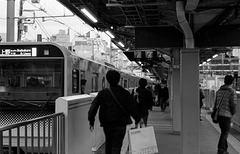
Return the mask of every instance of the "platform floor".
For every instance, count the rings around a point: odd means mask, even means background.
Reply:
[[[170,112],[168,108],[165,112],[161,112],[159,107],[154,107],[152,111],[150,111],[148,125],[150,126],[154,126],[155,134],[157,142],[158,148],[158,154],[181,154],[181,135],[179,135],[173,134],[172,127],[172,118],[170,118]],[[220,134],[220,131],[218,125],[212,123],[210,117],[209,111],[203,109],[202,111],[203,115],[203,119],[200,123],[200,154],[216,154],[217,152],[217,145]],[[228,150],[230,154],[240,154],[240,142],[234,137],[230,134],[228,140],[229,146]],[[104,154],[104,145],[94,153],[97,154]]]

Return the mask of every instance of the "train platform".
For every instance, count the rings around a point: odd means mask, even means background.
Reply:
[[[181,135],[177,134],[173,134],[172,127],[172,119],[170,116],[170,110],[167,108],[165,112],[161,112],[159,107],[154,107],[152,111],[150,111],[148,126],[154,126],[155,134],[157,142],[158,148],[158,154],[180,154],[181,152]],[[216,154],[217,152],[217,145],[220,134],[219,126],[211,122],[209,110],[207,110],[203,109],[202,111],[203,117],[201,122],[200,120],[200,154]],[[229,145],[228,150],[230,154],[239,154],[240,152],[240,143],[233,135],[229,134],[228,141]],[[104,154],[104,145],[94,153],[95,154]],[[238,132],[237,136],[240,136]]]

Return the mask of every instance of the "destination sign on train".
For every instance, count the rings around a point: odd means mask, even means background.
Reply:
[[[17,49],[19,48],[14,49],[6,48],[3,49],[3,47],[0,51],[0,56],[9,56],[7,57],[12,56],[36,56],[36,50],[37,52],[36,48],[20,49],[22,48]]]

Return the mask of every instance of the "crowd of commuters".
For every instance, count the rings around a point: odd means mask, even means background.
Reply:
[[[106,75],[107,80],[110,85],[110,88],[106,88],[100,91],[96,97],[93,101],[88,113],[88,118],[90,126],[90,130],[93,130],[94,126],[95,117],[99,107],[100,108],[99,112],[99,116],[100,124],[103,128],[105,136],[105,154],[120,154],[121,149],[123,140],[126,132],[126,126],[132,123],[130,116],[134,119],[136,124],[143,124],[143,121],[141,119],[141,115],[137,106],[133,101],[132,97],[129,91],[128,91],[119,85],[118,84],[120,80],[120,73],[114,70],[109,70]]]
[[[134,89],[132,93],[132,97],[134,95],[135,91],[136,91],[138,98],[138,102],[136,102],[137,105],[139,109],[141,116],[142,120],[143,119],[145,127],[146,125],[147,127],[147,122],[149,113],[149,109],[150,110],[152,109],[153,101],[152,92],[146,88],[147,84],[148,84],[146,79],[142,78],[139,81],[139,86],[136,90]]]
[[[147,88],[148,83],[146,79],[142,78],[139,81],[139,87],[138,87],[132,91],[132,94],[118,84],[120,80],[120,73],[114,70],[109,70],[106,75],[107,80],[111,87],[101,90],[93,101],[88,113],[88,118],[90,126],[90,130],[92,131],[94,127],[95,117],[99,108],[99,116],[100,124],[103,128],[105,136],[105,154],[120,154],[123,140],[126,132],[126,126],[132,123],[131,116],[134,120],[136,125],[143,125],[147,126],[149,112],[152,108],[153,105],[160,106],[163,113],[168,105],[169,93],[167,85],[167,80],[163,79],[160,83],[155,85],[155,88],[148,86]],[[237,99],[236,93],[232,86],[234,79],[232,75],[226,75],[224,79],[224,84],[217,90],[215,99],[214,108],[219,108],[219,113],[218,117],[219,125],[221,133],[218,143],[218,154],[228,154],[228,145],[227,140],[231,125],[231,120],[236,111]],[[201,88],[201,85],[199,85],[200,96],[200,113],[203,106],[204,95]],[[154,96],[158,96],[156,100]],[[138,98],[135,101],[135,96]],[[200,118],[201,121],[201,115]]]
[[[156,84],[155,87],[155,92],[157,96],[157,98],[156,103],[155,101],[156,106],[160,106],[162,112],[164,112],[167,106],[169,106],[169,90],[167,86],[167,81],[166,79],[162,79],[161,82],[161,83]]]
[[[123,140],[126,132],[126,127],[134,121],[131,120],[131,116],[134,120],[136,126],[147,126],[149,112],[154,104],[154,97],[155,93],[153,87],[147,87],[148,83],[146,79],[142,78],[139,81],[139,86],[131,92],[132,94],[128,91],[118,84],[120,80],[120,73],[114,70],[109,70],[106,75],[106,78],[111,87],[105,88],[99,92],[93,101],[88,112],[88,118],[91,132],[94,128],[95,118],[99,108],[99,117],[100,125],[103,129],[105,136],[105,154],[120,154]],[[168,91],[167,84],[166,80],[162,80],[161,86],[161,90],[157,92],[158,96],[161,100],[161,106],[163,112],[166,107],[169,96]],[[137,102],[134,98],[135,92],[137,95]]]

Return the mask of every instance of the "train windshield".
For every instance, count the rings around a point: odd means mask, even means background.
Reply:
[[[56,98],[62,96],[63,90],[62,92],[63,86],[63,60],[57,59],[1,59],[0,62],[0,103],[2,104],[15,105],[24,104],[24,105],[28,104],[39,106],[44,106],[50,102],[54,102]]]

